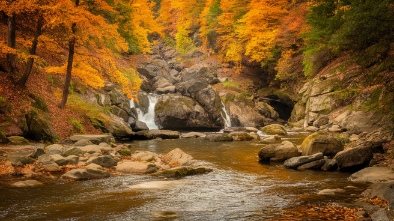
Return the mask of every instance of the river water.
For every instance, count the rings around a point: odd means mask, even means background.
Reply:
[[[284,209],[308,203],[324,204],[331,202],[337,202],[343,204],[350,204],[365,187],[346,181],[350,174],[339,172],[307,171],[300,171],[285,169],[280,163],[274,164],[262,164],[258,162],[257,154],[262,145],[255,142],[230,142],[224,143],[210,142],[199,139],[181,139],[179,140],[162,140],[136,141],[132,143],[133,150],[147,150],[159,153],[166,153],[175,148],[179,148],[191,155],[203,165],[213,168],[213,172],[206,174],[187,177],[176,180],[167,180],[146,175],[132,175],[116,176],[105,179],[76,182],[69,182],[57,181],[40,187],[28,188],[12,188],[0,184],[0,220],[265,220],[280,214]],[[323,196],[317,195],[319,189],[345,188],[344,192],[334,196]],[[298,144],[302,137],[296,135],[287,137]],[[161,184],[161,188],[155,188],[157,184]]]

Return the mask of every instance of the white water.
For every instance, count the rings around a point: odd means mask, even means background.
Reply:
[[[145,123],[148,127],[150,129],[158,129],[158,125],[155,122],[155,111],[154,113],[155,106],[157,102],[157,96],[153,94],[148,94],[147,96],[149,100],[149,104],[147,112],[145,114],[140,108],[136,108],[138,116],[138,120]],[[135,101],[133,100],[130,101],[130,106],[131,108],[136,107]]]
[[[222,106],[222,110],[221,114],[223,118],[225,124],[225,128],[231,127],[231,119],[228,113],[227,112],[227,111],[223,102],[221,101]]]

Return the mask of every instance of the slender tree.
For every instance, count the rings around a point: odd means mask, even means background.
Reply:
[[[67,64],[66,75],[65,83],[63,88],[62,99],[61,103],[59,105],[60,108],[64,108],[67,102],[68,97],[69,93],[69,88],[71,81],[74,56],[76,39],[76,22],[73,22],[71,28],[72,35],[68,43],[69,49]],[[79,0],[75,0],[75,7],[79,7]]]
[[[17,48],[16,47],[16,16],[14,12],[11,12],[8,16],[7,23],[8,29],[7,42],[7,46],[13,49]],[[10,73],[12,77],[13,76],[15,72],[16,67],[15,65],[16,55],[14,54],[7,54],[7,62],[10,69]],[[10,5],[16,0],[8,0],[9,5]]]
[[[23,76],[19,79],[17,83],[22,86],[24,86],[26,83],[30,75],[33,65],[34,61],[34,57],[32,56],[36,55],[36,51],[38,43],[38,39],[42,33],[43,21],[43,17],[41,16],[39,16],[37,23],[36,29],[30,50],[29,49],[30,56],[27,61],[27,63]]]

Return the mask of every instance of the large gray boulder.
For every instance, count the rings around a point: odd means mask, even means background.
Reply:
[[[124,120],[119,117],[112,114],[110,114],[110,123],[108,128],[107,128],[108,130],[114,137],[119,138],[125,138],[130,137],[133,133],[132,129],[130,127]]]
[[[108,171],[97,169],[73,169],[69,171],[61,176],[62,179],[79,180],[84,180],[95,179],[106,178],[110,176],[110,174]]]
[[[302,154],[305,156],[307,155],[311,155],[319,152],[323,153],[323,155],[332,157],[336,154],[344,149],[342,143],[332,136],[325,133],[319,132],[317,132],[312,134],[305,138],[301,145]]]
[[[258,154],[260,160],[263,161],[282,161],[286,160],[290,158],[299,156],[300,154],[298,151],[298,149],[294,144],[289,141],[284,141],[280,144],[270,144],[262,148],[261,149]]]
[[[284,166],[287,168],[293,168],[293,169],[297,168],[302,165],[315,161],[323,159],[323,154],[321,153],[315,153],[317,154],[306,156],[294,157],[286,160],[284,163]]]
[[[338,168],[343,170],[356,168],[363,167],[369,164],[373,157],[373,151],[371,146],[369,145],[362,145],[357,147],[351,148],[349,148],[337,153],[334,158],[337,162],[338,166]]]
[[[391,169],[386,167],[367,167],[351,175],[349,178],[350,181],[359,182],[368,182],[375,183],[390,182],[394,182],[394,170]]]
[[[224,123],[222,119],[214,117],[196,101],[189,97],[182,96],[178,95],[172,95],[168,94],[160,97],[155,107],[156,121],[161,129],[179,130],[202,129],[219,129],[224,127]]]

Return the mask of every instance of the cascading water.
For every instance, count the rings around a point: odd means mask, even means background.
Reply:
[[[228,113],[227,112],[227,111],[223,102],[221,100],[222,110],[221,114],[225,124],[225,128],[231,127],[231,119]]]
[[[144,112],[139,108],[138,109],[138,104],[136,104],[134,100],[131,100],[130,103],[130,107],[132,108],[136,108],[138,116],[138,120],[145,123],[149,129],[158,129],[158,125],[155,122],[155,114],[154,110],[158,99],[157,100],[157,95],[153,94],[147,94],[147,97],[149,101],[148,105],[147,110],[148,111]]]

